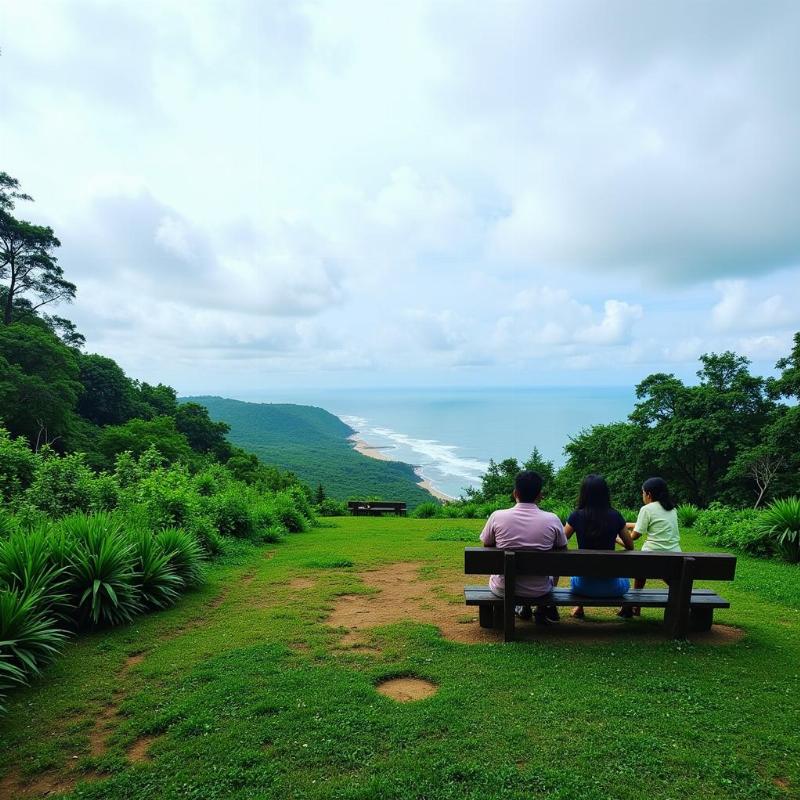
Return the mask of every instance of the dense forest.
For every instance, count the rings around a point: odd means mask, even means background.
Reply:
[[[250,403],[216,397],[188,397],[189,402],[203,405],[213,420],[222,421],[229,427],[228,440],[256,454],[263,461],[289,470],[313,487],[322,485],[327,497],[339,499],[376,497],[406,501],[411,509],[422,502],[431,501],[431,495],[416,484],[419,480],[412,466],[401,462],[376,460],[357,453],[348,438],[354,431],[337,417],[320,408],[303,405]]]

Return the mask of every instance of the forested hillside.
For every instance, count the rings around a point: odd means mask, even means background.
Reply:
[[[354,431],[337,417],[320,408],[302,405],[251,403],[217,397],[202,396],[185,399],[206,407],[212,420],[223,422],[230,426],[229,440],[255,454],[263,461],[292,471],[312,487],[322,484],[327,495],[339,499],[374,496],[405,501],[412,507],[432,497],[417,485],[418,478],[410,465],[400,462],[381,461],[364,456],[354,450],[348,438]]]

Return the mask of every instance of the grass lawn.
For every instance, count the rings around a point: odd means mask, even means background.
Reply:
[[[532,626],[520,625],[527,640],[503,646],[495,632],[481,632],[461,597],[464,540],[476,538],[480,521],[349,518],[267,547],[241,546],[211,569],[208,584],[169,611],[144,617],[130,626],[75,639],[35,686],[13,694],[0,728],[0,797],[31,797],[51,792],[86,798],[434,798],[707,799],[800,797],[800,568],[740,557],[737,581],[716,587],[733,605],[715,616],[726,627],[693,645],[664,640],[658,611],[645,611],[642,620],[618,621],[612,612],[587,609],[587,623],[566,620],[538,637]],[[402,704],[375,691],[380,680],[412,674],[437,686],[434,696]],[[710,549],[688,531],[683,540],[685,550]],[[398,561],[396,581],[386,565]]]

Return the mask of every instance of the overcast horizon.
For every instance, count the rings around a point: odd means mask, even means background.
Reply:
[[[87,350],[114,357],[133,378],[172,384],[182,395],[242,395],[299,389],[369,386],[630,386],[651,372],[666,371],[693,380],[700,353],[730,349],[753,359],[755,372],[768,374],[800,328],[800,80],[796,52],[800,4],[789,2],[555,3],[384,2],[16,2],[0,0],[0,164],[37,202],[17,204],[17,216],[55,227],[66,277],[78,285],[76,302],[59,308],[87,336]]]

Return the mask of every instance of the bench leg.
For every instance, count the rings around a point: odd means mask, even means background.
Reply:
[[[691,608],[690,613],[689,627],[691,631],[699,632],[704,631],[709,631],[713,623],[713,608],[698,607],[696,608]]]
[[[479,605],[479,623],[481,628],[494,628],[494,604],[490,603],[483,603]]]

